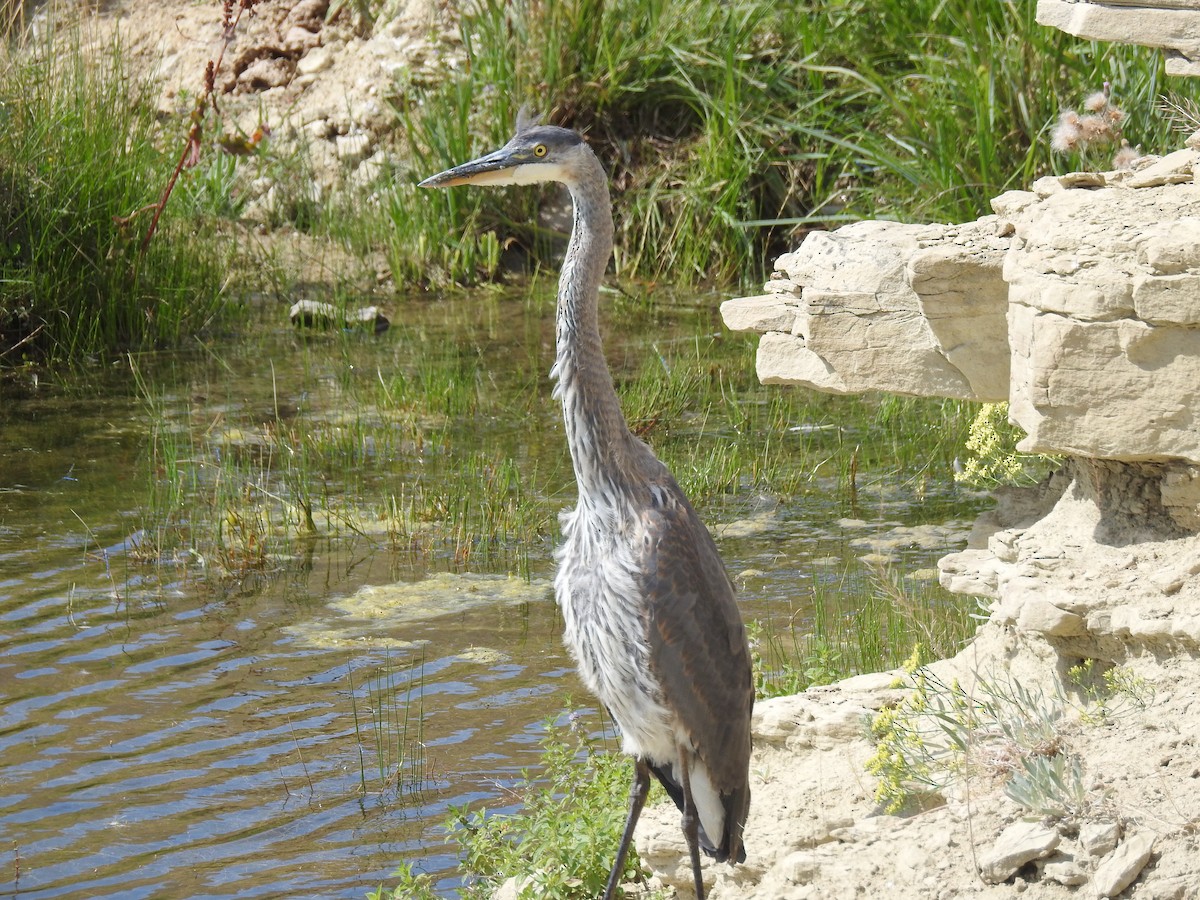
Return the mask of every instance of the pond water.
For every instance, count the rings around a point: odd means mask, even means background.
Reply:
[[[360,898],[404,860],[439,876],[439,889],[451,894],[460,880],[455,852],[439,828],[452,807],[474,802],[505,809],[521,770],[536,767],[543,724],[573,702],[589,706],[560,641],[561,624],[550,591],[555,512],[573,503],[573,484],[546,373],[552,357],[552,299],[489,295],[397,303],[393,329],[380,335],[296,336],[284,322],[259,324],[252,339],[98,365],[66,384],[19,374],[0,386],[0,889],[12,897]],[[869,594],[863,555],[884,551],[899,574],[926,580],[922,596],[949,603],[927,584],[933,559],[958,546],[982,500],[954,489],[947,460],[896,463],[885,450],[863,462],[853,485],[804,473],[785,494],[773,495],[744,474],[698,502],[739,585],[747,619],[804,625],[814,598]],[[713,301],[647,304],[627,297],[609,349],[622,385],[695,354],[743,410],[767,410],[786,391],[753,382],[753,340],[722,332]],[[815,452],[795,464],[841,473],[871,423],[839,421],[846,402],[794,393],[786,439]],[[728,403],[699,412],[685,399],[672,431],[652,411],[641,422],[651,443],[674,443],[678,459],[721,452],[755,431],[727,421]],[[456,487],[472,510],[435,514]],[[311,437],[354,448],[318,459]],[[490,505],[492,491],[510,496],[511,525]],[[401,397],[401,384],[424,390],[420,404]],[[306,509],[313,529],[295,527]],[[288,459],[311,455],[299,470]]]

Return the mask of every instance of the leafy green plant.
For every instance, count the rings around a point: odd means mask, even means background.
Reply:
[[[580,900],[602,894],[624,824],[630,776],[630,761],[585,731],[577,715],[568,713],[566,726],[547,721],[538,772],[525,771],[512,796],[521,802],[520,812],[506,813],[477,809],[457,808],[447,822],[448,839],[457,841],[462,847],[462,866],[471,879],[462,891],[463,898],[490,898],[500,883],[511,876],[519,879],[518,897],[554,900]],[[427,883],[409,869],[400,871],[401,885],[372,895],[379,900],[426,896]],[[640,862],[631,848],[624,875],[626,881],[640,878]]]
[[[819,637],[808,637],[799,653],[791,652],[782,644],[780,635],[768,629],[758,622],[750,622],[747,627],[749,635],[756,697],[763,698],[792,695],[801,692],[814,685],[829,684],[849,674],[841,650]]]
[[[221,152],[212,152],[196,168],[186,175],[181,184],[182,199],[190,215],[209,216],[231,219],[238,219],[245,210],[246,200],[240,192],[238,179],[239,157]]]
[[[1153,702],[1154,692],[1153,686],[1130,669],[1122,666],[1097,666],[1097,660],[1089,658],[1067,670],[1067,681],[1078,690],[1084,701],[1078,706],[1082,720],[1090,724],[1102,724],[1144,709]]]
[[[953,780],[977,774],[980,766],[992,772],[1012,772],[1030,755],[1053,756],[1061,750],[1058,722],[1062,713],[1061,705],[1009,678],[991,682],[981,679],[969,693],[956,680],[947,683],[922,664],[919,645],[904,666],[913,689],[899,705],[883,710],[872,719],[871,732],[876,741],[876,751],[867,764],[867,771],[879,778],[874,797],[890,812],[896,812],[911,803],[931,803]]]
[[[435,889],[434,877],[430,874],[415,872],[411,864],[401,863],[391,875],[395,882],[390,888],[381,884],[377,889],[366,894],[367,900],[436,900],[441,896]]]
[[[1033,814],[1057,818],[1082,817],[1093,804],[1094,800],[1084,782],[1082,763],[1078,756],[1072,754],[1056,753],[1052,755],[1025,755],[1020,758],[1020,769],[1012,773],[1005,786],[1005,794]]]

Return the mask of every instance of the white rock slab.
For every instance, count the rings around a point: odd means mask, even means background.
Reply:
[[[1049,855],[1058,845],[1061,839],[1057,831],[1036,822],[1021,821],[1008,826],[998,837],[994,846],[980,857],[980,874],[984,881],[993,884],[999,884],[1010,878],[1023,866],[1030,861]]]
[[[1149,834],[1137,834],[1129,837],[1101,862],[1093,876],[1093,885],[1097,897],[1108,898],[1117,896],[1136,879],[1150,859],[1156,837]]]
[[[860,222],[835,231],[811,233],[798,250],[776,261],[779,276],[768,282],[766,296],[729,300],[721,309],[729,328],[763,333],[756,366],[763,383],[800,384],[836,394],[874,390],[995,401],[1007,396],[1008,362],[1005,315],[1006,289],[999,272],[1009,241],[997,234],[999,220],[993,217],[963,226],[913,225],[888,222]]]

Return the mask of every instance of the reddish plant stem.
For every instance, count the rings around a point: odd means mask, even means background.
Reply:
[[[146,253],[155,234],[162,214],[183,169],[195,166],[199,161],[204,118],[209,104],[219,114],[215,89],[216,73],[220,70],[226,50],[233,40],[243,12],[250,11],[259,0],[236,0],[236,14],[234,0],[223,0],[223,39],[216,61],[210,60],[206,67],[204,78],[204,88],[191,114],[191,122],[185,146],[158,202],[135,212],[127,219],[132,219],[141,212],[153,209],[153,215],[140,249],[142,254]]]

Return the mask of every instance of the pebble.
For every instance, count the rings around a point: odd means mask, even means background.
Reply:
[[[820,867],[816,857],[813,853],[806,851],[796,851],[785,857],[778,865],[779,872],[784,879],[794,884],[806,884],[812,881],[820,871]]]
[[[354,163],[362,160],[368,154],[370,147],[370,138],[365,134],[356,134],[352,135],[339,135],[335,140],[336,154],[339,159],[347,163]]]
[[[1043,876],[1046,880],[1053,881],[1066,886],[1078,886],[1087,883],[1087,875],[1075,860],[1065,859],[1047,863],[1043,870]]]
[[[301,75],[315,74],[329,68],[333,63],[333,52],[327,47],[315,47],[302,57],[297,63],[296,69]]]

